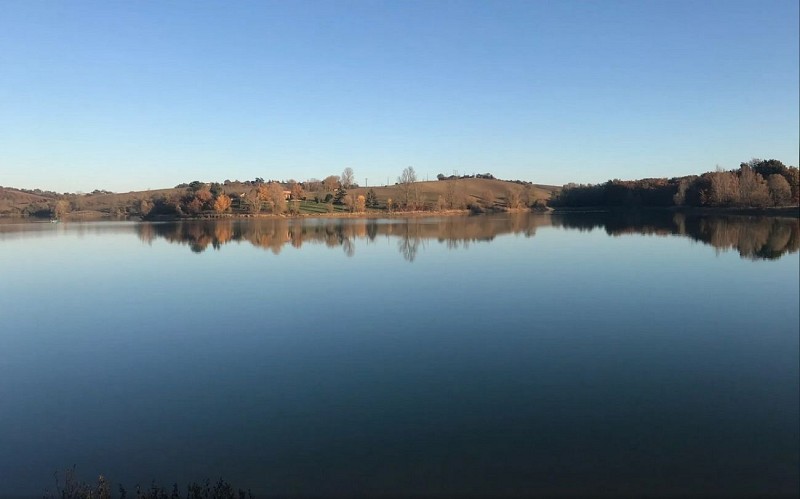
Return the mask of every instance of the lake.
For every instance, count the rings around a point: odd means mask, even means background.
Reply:
[[[54,472],[73,466],[87,482],[103,474],[116,486],[183,483],[221,477],[258,495],[342,496],[405,495],[796,495],[800,487],[800,272],[798,219],[690,216],[656,211],[652,214],[515,214],[440,218],[253,220],[159,223],[116,222],[0,224],[0,495],[37,495],[54,490]]]

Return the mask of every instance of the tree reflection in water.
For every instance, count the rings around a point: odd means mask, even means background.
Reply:
[[[394,219],[276,219],[213,221],[190,221],[136,225],[140,240],[150,243],[158,238],[177,244],[185,244],[194,252],[203,252],[210,246],[216,250],[231,242],[248,242],[255,246],[266,249],[277,255],[287,244],[299,249],[305,244],[323,244],[330,248],[340,247],[349,258],[355,254],[359,241],[370,242],[380,237],[397,240],[397,249],[406,261],[413,262],[426,241],[436,240],[451,249],[466,248],[474,242],[489,242],[499,235],[512,234],[533,237],[538,227],[548,226],[581,231],[603,230],[612,237],[627,234],[642,234],[662,236],[681,235],[714,247],[719,251],[736,250],[745,259],[775,259],[800,250],[800,221],[792,218],[725,216],[695,216],[664,211],[652,212],[584,213],[564,213],[548,215],[525,213],[495,215]]]

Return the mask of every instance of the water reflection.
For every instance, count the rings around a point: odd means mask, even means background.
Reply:
[[[795,219],[768,217],[724,217],[690,216],[680,213],[656,212],[650,213],[573,213],[547,215],[517,214],[490,216],[396,219],[279,219],[216,221],[198,221],[161,224],[140,224],[135,227],[141,240],[148,242],[161,238],[173,243],[184,244],[197,253],[213,248],[218,249],[229,242],[248,242],[255,246],[266,249],[277,255],[287,244],[299,249],[305,244],[323,244],[331,248],[340,247],[348,257],[353,257],[359,243],[374,241],[378,237],[396,239],[398,251],[406,261],[413,262],[426,241],[434,241],[446,245],[448,249],[468,248],[471,243],[492,241],[496,237],[507,234],[534,236],[537,228],[551,226],[566,229],[590,230],[600,229],[612,236],[627,234],[642,234],[662,236],[678,235],[688,237],[712,246],[720,251],[735,250],[745,259],[776,259],[788,252],[797,252],[800,247],[800,221]]]
[[[219,249],[222,245],[232,242],[248,242],[255,246],[266,249],[277,255],[287,243],[296,248],[301,248],[303,244],[323,244],[330,248],[341,247],[349,258],[356,253],[357,242],[373,242],[379,237],[396,239],[399,253],[408,261],[414,261],[425,241],[434,240],[445,244],[452,249],[466,247],[475,242],[490,241],[502,234],[523,234],[528,237],[533,235],[537,226],[548,222],[546,217],[534,217],[523,213],[512,216],[494,217],[461,217],[386,219],[274,219],[219,221],[198,221],[161,224],[139,224],[136,229],[140,239],[149,243],[158,238],[180,244],[185,244],[194,252],[202,252],[210,248]]]
[[[643,234],[661,236],[679,235],[684,236],[714,247],[719,251],[736,250],[741,257],[754,260],[763,259],[776,259],[787,253],[797,252],[800,248],[800,220],[787,218],[768,217],[716,216],[688,216],[682,213],[658,212],[621,212],[617,213],[601,213],[561,214],[552,216],[552,225],[565,228],[583,230],[604,229],[611,237],[627,234]]]
[[[443,244],[449,249],[469,248],[471,244],[492,241],[495,237],[512,234],[532,238],[540,226],[582,231],[603,230],[610,236],[633,234],[688,237],[722,251],[735,250],[745,259],[776,259],[800,249],[800,220],[791,218],[728,216],[704,216],[662,211],[647,212],[535,214],[531,213],[427,218],[360,219],[279,219],[195,221],[160,223],[103,222],[52,224],[48,223],[0,224],[0,242],[33,237],[39,238],[67,232],[81,236],[135,232],[142,241],[150,243],[158,239],[188,246],[192,252],[201,253],[210,248],[220,250],[225,244],[246,242],[278,255],[287,244],[299,249],[305,244],[321,244],[331,248],[341,248],[348,257],[355,256],[359,244],[370,244],[380,237],[392,240],[405,261],[414,262],[428,241]]]

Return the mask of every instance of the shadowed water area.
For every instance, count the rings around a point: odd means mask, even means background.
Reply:
[[[535,214],[401,219],[273,219],[156,223],[0,224],[0,495],[39,495],[53,484],[53,471],[74,465],[86,480],[103,473],[114,484],[183,483],[221,477],[258,495],[620,495],[795,495],[800,487],[800,306],[798,219],[695,216],[658,212],[649,214]]]

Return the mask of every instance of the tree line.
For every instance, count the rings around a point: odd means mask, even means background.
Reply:
[[[206,214],[223,214],[228,213],[251,214],[299,214],[302,202],[311,202],[324,205],[324,211],[332,212],[338,207],[349,212],[358,213],[377,205],[377,197],[372,189],[365,195],[355,195],[347,192],[356,186],[353,170],[348,167],[339,175],[329,175],[322,180],[312,179],[302,182],[291,180],[281,182],[273,180],[267,181],[259,177],[252,181],[239,182],[207,183],[196,181],[176,186],[185,190],[182,194],[173,193],[155,196],[151,201],[144,200],[140,203],[139,216],[152,217],[163,215],[187,216],[191,217]]]
[[[752,207],[756,208],[797,206],[800,187],[800,177],[797,167],[788,167],[778,160],[766,160],[755,159],[740,164],[739,170],[709,172],[699,175],[667,179],[663,178],[628,181],[610,180],[603,184],[591,185],[567,184],[550,202],[550,206],[571,207],[607,206],[614,207],[666,207],[679,206],[702,207]]]

